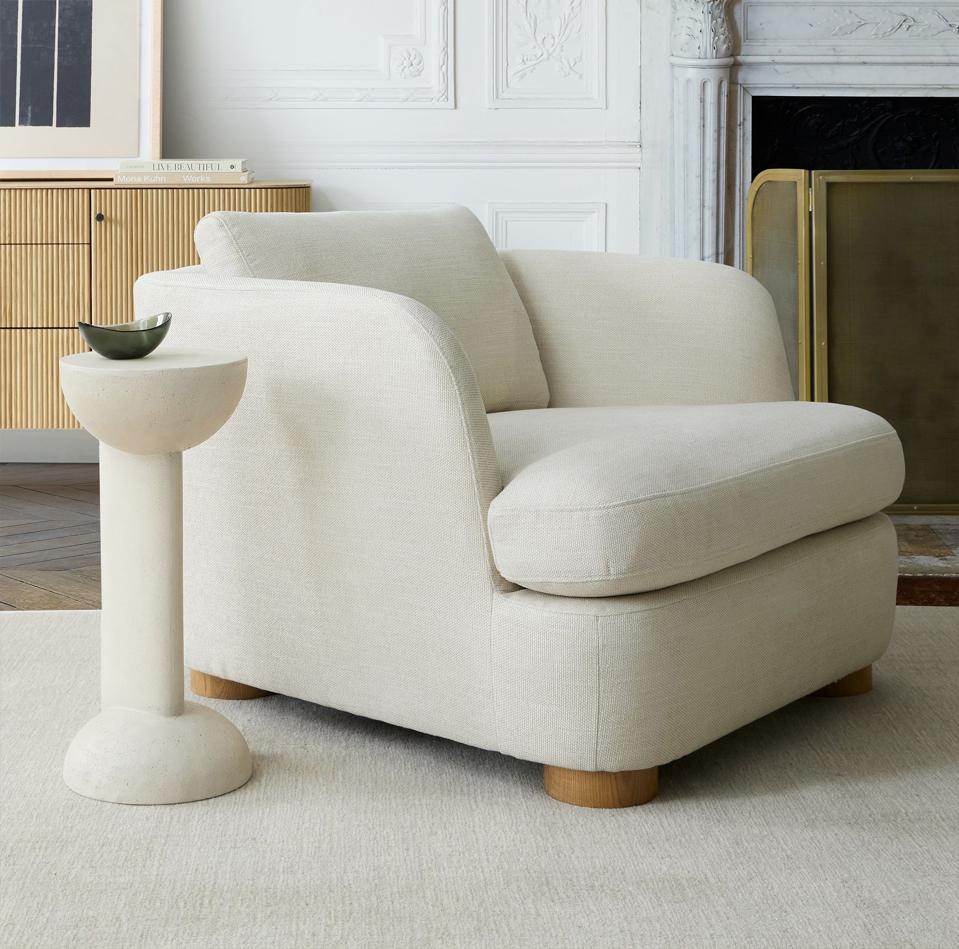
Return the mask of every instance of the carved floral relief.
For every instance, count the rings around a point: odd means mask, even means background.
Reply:
[[[509,77],[511,82],[519,81],[540,68],[552,64],[564,78],[571,75],[582,76],[582,57],[581,41],[583,26],[583,0],[514,0],[509,7],[510,30],[515,44],[510,50]]]
[[[889,8],[872,10],[865,8],[856,9],[839,7],[834,10],[835,25],[832,31],[833,36],[856,36],[860,38],[885,39],[898,35],[909,35],[928,39],[950,33],[959,36],[959,12],[953,15],[938,9],[925,14],[918,11],[906,12]]]
[[[605,0],[493,0],[493,47],[495,51],[493,100],[498,106],[523,104],[602,108],[605,104]]]
[[[673,0],[672,52],[674,56],[692,59],[723,59],[733,55],[733,40],[729,17],[730,0]]]

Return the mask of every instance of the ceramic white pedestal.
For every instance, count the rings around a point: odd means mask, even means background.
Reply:
[[[82,728],[68,749],[63,778],[74,792],[100,800],[132,804],[180,803],[220,795],[243,785],[252,774],[252,758],[243,736],[225,717],[208,708],[183,701],[182,567],[182,452],[206,440],[229,419],[242,394],[246,376],[246,357],[218,352],[162,349],[140,360],[111,361],[90,352],[61,359],[61,386],[71,408],[84,427],[100,440],[102,579],[101,657],[102,711]]]

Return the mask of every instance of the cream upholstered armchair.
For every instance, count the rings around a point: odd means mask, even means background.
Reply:
[[[142,277],[136,287],[138,313],[172,310],[174,345],[234,347],[249,354],[247,394],[229,424],[185,460],[187,658],[198,692],[227,697],[286,694],[546,765],[546,789],[561,800],[594,806],[641,804],[656,792],[657,768],[795,699],[826,687],[839,695],[869,689],[871,665],[887,647],[894,621],[896,538],[883,510],[900,492],[904,465],[897,435],[883,419],[850,406],[794,402],[773,304],[761,285],[735,269],[695,262],[588,253],[496,252],[478,221],[464,208],[421,211],[290,214],[215,213],[199,223],[196,236],[203,267]]]

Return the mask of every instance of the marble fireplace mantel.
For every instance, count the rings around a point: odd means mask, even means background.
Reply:
[[[670,57],[673,91],[673,250],[681,256],[739,264],[742,260],[743,208],[751,177],[751,99],[757,95],[959,96],[959,4],[921,0],[900,4],[859,0],[839,4],[830,0],[672,0]]]

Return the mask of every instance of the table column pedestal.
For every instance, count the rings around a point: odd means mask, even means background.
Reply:
[[[102,558],[101,712],[81,728],[68,749],[63,772],[67,785],[78,794],[105,801],[130,804],[166,804],[198,800],[224,794],[244,784],[252,775],[252,758],[244,737],[230,721],[208,707],[184,701],[182,533],[182,453],[169,447],[197,444],[225,421],[243,390],[245,359],[208,366],[196,355],[169,353],[130,366],[112,366],[92,354],[68,358],[63,367],[64,391],[81,420],[97,435],[99,422],[107,439],[100,445]],[[149,406],[191,384],[223,392],[221,405],[212,410],[183,402],[183,424],[171,425],[169,409],[163,417],[170,432],[142,420]],[[119,418],[114,432],[102,420],[128,410],[129,392],[137,392],[145,403],[139,417],[153,443],[136,442],[137,453],[115,447],[129,434],[131,442],[141,431],[136,416]],[[155,443],[154,454],[141,449]],[[196,419],[210,418],[202,427]]]

